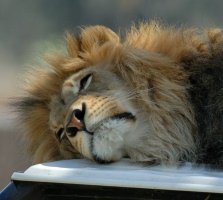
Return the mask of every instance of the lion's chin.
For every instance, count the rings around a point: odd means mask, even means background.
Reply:
[[[116,162],[127,155],[125,149],[127,136],[134,133],[135,125],[135,120],[122,118],[118,119],[114,118],[110,118],[102,123],[96,130],[93,135],[90,134],[85,131],[79,131],[75,137],[69,139],[74,148],[78,150],[80,154],[89,159],[101,164]]]

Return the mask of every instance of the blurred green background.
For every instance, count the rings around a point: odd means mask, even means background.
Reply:
[[[37,1],[22,0],[18,1],[14,0],[0,0],[0,191],[10,180],[11,174],[15,171],[21,171],[26,169],[30,164],[24,152],[24,145],[21,141],[17,130],[12,127],[13,121],[8,109],[4,106],[4,102],[7,102],[8,97],[13,95],[20,75],[32,65],[41,65],[41,55],[52,49],[56,49],[60,50],[63,44],[63,34],[65,30],[75,31],[76,27],[100,24],[107,26],[115,31],[124,30],[130,26],[134,22],[142,20],[148,20],[156,18],[161,20],[167,24],[180,26],[181,25],[201,28],[217,26],[222,27],[223,23],[223,1],[219,0],[109,0],[35,0]]]

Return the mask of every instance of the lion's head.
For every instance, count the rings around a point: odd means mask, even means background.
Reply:
[[[34,163],[52,160],[85,157],[100,163],[107,163],[116,161],[125,156],[129,157],[134,161],[144,161],[155,163],[171,164],[195,158],[195,144],[193,132],[194,124],[194,115],[187,94],[187,75],[179,64],[177,56],[173,60],[173,53],[168,52],[168,44],[164,49],[162,45],[164,37],[169,37],[168,41],[177,39],[167,31],[162,34],[156,24],[142,24],[139,30],[133,27],[122,42],[119,36],[107,28],[100,26],[87,27],[77,36],[66,34],[68,55],[64,56],[58,54],[48,57],[49,68],[35,68],[25,77],[26,81],[15,104],[19,112],[18,119],[22,132],[27,140],[28,148]],[[168,53],[170,56],[164,55]]]
[[[135,95],[135,92],[126,92],[131,90],[124,80],[117,74],[111,71],[112,66],[91,66],[75,73],[65,80],[62,86],[61,93],[58,98],[51,102],[51,110],[49,123],[52,131],[55,133],[59,140],[63,140],[64,137],[67,137],[75,150],[87,158],[101,162],[108,162],[115,161],[126,155],[126,149],[131,142],[130,139],[134,139],[136,130],[141,127],[137,127],[136,119],[137,109],[134,108],[130,99]],[[57,111],[59,106],[62,111]],[[145,126],[142,122],[140,126]]]

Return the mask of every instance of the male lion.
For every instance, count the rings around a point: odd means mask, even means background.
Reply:
[[[62,159],[80,158],[85,157],[99,163],[107,163],[114,162],[124,157],[128,157],[135,162],[144,162],[150,164],[177,165],[186,161],[196,163],[204,163],[208,166],[223,168],[223,45],[223,32],[219,29],[210,29],[201,32],[195,29],[178,29],[171,27],[166,27],[157,22],[153,21],[149,23],[141,23],[138,28],[134,26],[128,31],[123,39],[106,27],[100,26],[85,27],[77,37],[66,33],[67,47],[67,55],[58,54],[46,58],[49,64],[48,68],[35,68],[25,77],[26,81],[14,104],[18,112],[18,122],[27,142],[28,151],[32,158],[33,163],[37,163]]]

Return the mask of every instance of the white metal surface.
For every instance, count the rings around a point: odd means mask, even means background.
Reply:
[[[223,193],[223,172],[217,171],[212,171],[199,167],[192,167],[189,163],[180,168],[171,168],[159,166],[147,167],[141,164],[137,164],[131,163],[127,158],[115,163],[104,165],[94,163],[90,161],[82,159],[77,159],[75,160],[68,160],[45,163],[32,166],[23,173],[15,172],[12,176],[12,180],[31,181],[40,182],[63,183],[72,184],[95,185],[137,188],[160,189],[172,190],[189,191],[206,192]]]

